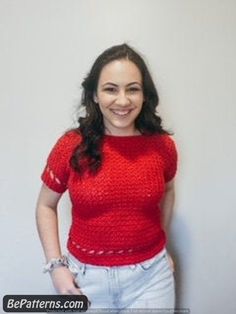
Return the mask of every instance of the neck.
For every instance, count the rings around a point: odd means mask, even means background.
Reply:
[[[106,127],[105,128],[105,134],[109,135],[118,136],[130,136],[141,135],[141,132],[140,131],[136,129],[129,131],[120,132],[116,132],[112,131]]]

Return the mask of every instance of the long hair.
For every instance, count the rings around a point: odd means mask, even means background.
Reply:
[[[144,102],[141,111],[135,121],[135,127],[142,134],[150,135],[155,133],[164,134],[171,134],[162,128],[162,119],[156,114],[156,107],[158,106],[159,100],[158,94],[152,78],[146,65],[142,57],[132,48],[126,44],[122,44],[111,47],[98,56],[87,76],[82,83],[83,92],[82,93],[81,105],[85,108],[85,117],[78,117],[79,128],[73,129],[82,136],[82,141],[75,149],[70,160],[70,164],[72,168],[81,174],[86,166],[92,173],[96,173],[99,169],[102,162],[101,141],[105,133],[105,129],[103,120],[103,116],[98,105],[94,101],[94,94],[96,94],[100,74],[104,66],[111,62],[116,60],[127,59],[134,63],[141,72],[143,85]]]

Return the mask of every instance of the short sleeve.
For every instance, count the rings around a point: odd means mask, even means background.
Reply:
[[[175,177],[177,171],[177,167],[178,155],[175,142],[174,141],[170,136],[166,136],[165,139],[165,147],[164,166],[164,176],[165,182],[167,182],[171,180]]]
[[[70,159],[72,155],[74,149],[79,143],[78,139],[79,135],[74,132],[68,132],[59,138],[49,153],[45,167],[41,176],[42,181],[51,189],[56,192],[60,193],[64,193],[67,189],[67,185],[70,172]]]

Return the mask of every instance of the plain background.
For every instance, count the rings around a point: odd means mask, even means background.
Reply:
[[[179,153],[179,165],[176,180],[176,202],[171,234],[172,253],[176,263],[176,274],[178,302],[179,307],[190,308],[192,314],[236,313],[235,287],[236,277],[235,225],[236,213],[235,182],[235,171],[236,150],[235,146],[236,122],[235,90],[236,76],[236,2],[232,0],[119,0],[0,0],[0,7],[0,129],[1,150],[0,159],[0,212],[1,251],[0,268],[0,295],[11,294],[54,294],[48,275],[41,274],[44,258],[35,225],[35,205],[41,184],[40,175],[45,164],[48,153],[58,137],[68,128],[75,125],[75,111],[79,102],[81,90],[80,85],[96,57],[105,49],[113,45],[125,42],[137,49],[144,57],[154,78],[161,99],[159,110],[166,127],[174,131]],[[65,247],[66,236],[70,222],[70,202],[66,193],[60,204],[61,246]]]

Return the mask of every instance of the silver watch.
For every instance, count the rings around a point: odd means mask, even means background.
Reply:
[[[50,272],[54,270],[56,268],[60,266],[64,266],[67,267],[69,266],[67,257],[64,254],[62,257],[58,258],[52,258],[43,268],[43,273]]]

